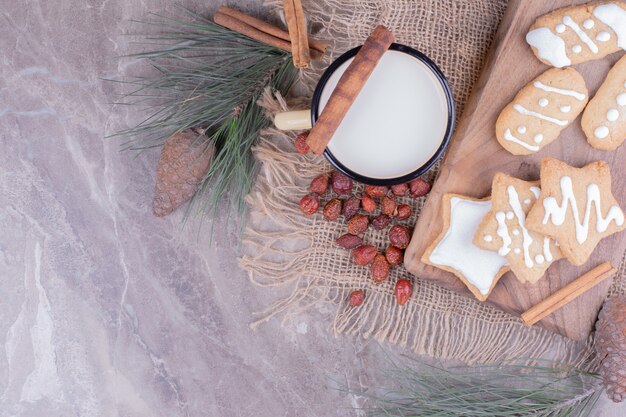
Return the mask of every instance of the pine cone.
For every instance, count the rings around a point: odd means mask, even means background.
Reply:
[[[599,316],[596,326],[596,349],[601,362],[600,373],[603,378],[605,388],[608,396],[615,402],[620,402],[626,398],[626,295],[609,298],[604,304]]]
[[[157,168],[156,183],[153,204],[153,212],[155,216],[160,217],[170,214],[183,203],[191,198],[196,191],[202,178],[206,173],[215,153],[214,146],[205,135],[197,133],[189,129],[182,132],[174,134],[167,139],[163,147]]]

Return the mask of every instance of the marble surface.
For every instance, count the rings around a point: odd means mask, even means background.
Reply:
[[[139,115],[132,109],[112,105],[118,89],[102,79],[143,71],[142,63],[114,58],[132,51],[134,28],[130,20],[142,18],[149,12],[174,13],[174,2],[159,0],[123,1],[0,0],[0,92],[0,311],[0,416],[170,416],[355,416],[361,400],[336,390],[338,382],[369,384],[386,351],[396,350],[354,337],[334,337],[323,318],[333,313],[323,306],[282,324],[276,319],[252,332],[248,325],[255,313],[270,303],[277,293],[253,287],[237,265],[238,224],[218,232],[211,245],[206,232],[199,235],[181,228],[181,212],[164,219],[153,218],[150,208],[157,151],[134,154],[120,151],[120,141],[103,137],[138,121]],[[183,5],[208,15],[220,2],[182,0]],[[236,3],[254,13],[262,13],[261,1],[245,0]],[[603,402],[594,415],[618,415],[619,409]]]

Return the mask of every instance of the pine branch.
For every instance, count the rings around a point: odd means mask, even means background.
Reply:
[[[216,157],[190,204],[197,212],[215,214],[219,204],[227,197],[241,214],[245,209],[244,200],[252,185],[256,171],[251,149],[260,129],[268,124],[262,110],[255,104],[267,85],[285,94],[295,79],[297,72],[292,66],[290,54],[222,27],[188,10],[184,10],[193,20],[184,21],[153,14],[154,20],[137,22],[150,29],[158,28],[158,33],[146,36],[143,46],[149,46],[151,50],[127,56],[147,60],[152,65],[155,75],[148,77],[139,77],[118,81],[130,89],[118,104],[134,106],[146,112],[146,118],[135,126],[111,135],[127,137],[124,149],[139,150],[161,146],[166,139],[173,134],[191,128],[201,128],[216,147]]]

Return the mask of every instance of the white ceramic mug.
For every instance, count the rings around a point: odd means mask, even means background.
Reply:
[[[422,175],[433,166],[448,145],[454,126],[454,104],[448,82],[439,68],[425,55],[410,47],[394,43],[383,56],[343,120],[323,154],[335,168],[357,181],[373,185],[391,185],[407,182]],[[281,130],[299,130],[310,129],[323,109],[341,76],[360,48],[356,47],[337,58],[322,75],[315,89],[310,109],[276,114],[274,124]]]

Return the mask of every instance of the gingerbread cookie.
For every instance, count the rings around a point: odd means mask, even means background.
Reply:
[[[606,78],[594,97],[590,101],[583,114],[581,124],[591,146],[603,150],[613,150],[620,146],[626,138],[626,54],[618,61],[608,73]]]
[[[601,239],[626,228],[623,212],[611,193],[611,175],[609,166],[603,161],[597,161],[589,164],[582,168],[575,168],[553,158],[542,159],[540,172],[542,190],[539,198],[528,214],[526,224],[529,230],[554,238],[558,243],[562,253],[576,266],[585,263]]]
[[[604,1],[602,2],[593,2],[577,6],[561,8],[538,18],[532,26],[526,36],[527,43],[531,46],[534,53],[542,62],[555,67],[560,68],[591,60],[599,59],[618,50],[626,50],[626,4],[621,1]]]
[[[553,68],[546,71],[521,89],[512,101],[501,112],[496,123],[496,137],[500,144],[511,153],[517,155],[526,155],[536,152],[557,138],[562,130],[570,124],[580,113],[584,108],[588,99],[588,93],[584,79],[574,68],[558,69]]]
[[[491,210],[491,203],[490,198],[479,200],[455,194],[445,194],[443,198],[443,230],[436,240],[428,247],[422,258],[422,262],[450,272],[456,275],[480,301],[485,301],[502,275],[509,270],[507,260],[496,253],[479,248],[472,243],[477,227],[483,218]]]
[[[544,274],[552,262],[562,258],[561,252],[553,239],[535,232],[530,231],[525,227],[526,216],[540,194],[539,182],[528,182],[498,172],[494,177],[492,184],[492,208],[479,225],[474,238],[474,244],[484,249],[494,251],[506,258],[510,265],[512,271],[520,282],[536,283]]]

